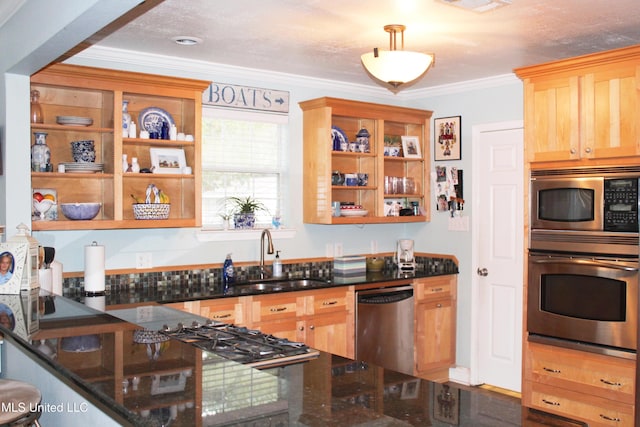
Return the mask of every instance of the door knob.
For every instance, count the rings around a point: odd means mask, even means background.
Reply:
[[[488,270],[485,268],[479,268],[477,269],[477,273],[479,276],[483,276],[483,277],[488,275]]]

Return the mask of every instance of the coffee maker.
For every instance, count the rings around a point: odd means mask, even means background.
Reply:
[[[400,272],[415,272],[414,247],[414,241],[410,239],[400,239],[397,244],[397,248],[396,261],[398,268]]]

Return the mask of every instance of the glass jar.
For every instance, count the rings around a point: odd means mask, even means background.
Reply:
[[[46,143],[46,139],[47,133],[41,132],[34,132],[35,138],[35,142],[31,149],[31,167],[33,172],[47,172],[53,170],[51,162],[51,153],[50,149]]]
[[[44,118],[41,106],[39,102],[40,92],[34,89],[35,90],[31,90],[31,96],[30,111],[31,123],[44,123]]]

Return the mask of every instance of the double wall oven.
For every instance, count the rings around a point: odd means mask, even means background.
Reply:
[[[527,316],[528,340],[535,341],[622,357],[635,358],[637,348],[639,243],[638,238],[638,224],[640,167],[616,167],[612,168],[583,168],[559,170],[534,170],[531,177],[530,233],[528,263]]]

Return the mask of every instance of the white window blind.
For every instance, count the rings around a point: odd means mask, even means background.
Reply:
[[[225,200],[229,197],[243,197],[251,196],[262,202],[267,207],[268,212],[256,212],[256,224],[263,226],[270,225],[272,216],[282,212],[285,175],[283,154],[286,141],[286,116],[240,111],[229,111],[213,107],[203,106],[202,129],[202,178],[202,192],[203,226],[208,227],[221,227],[223,214],[231,213],[231,205],[225,206]]]

